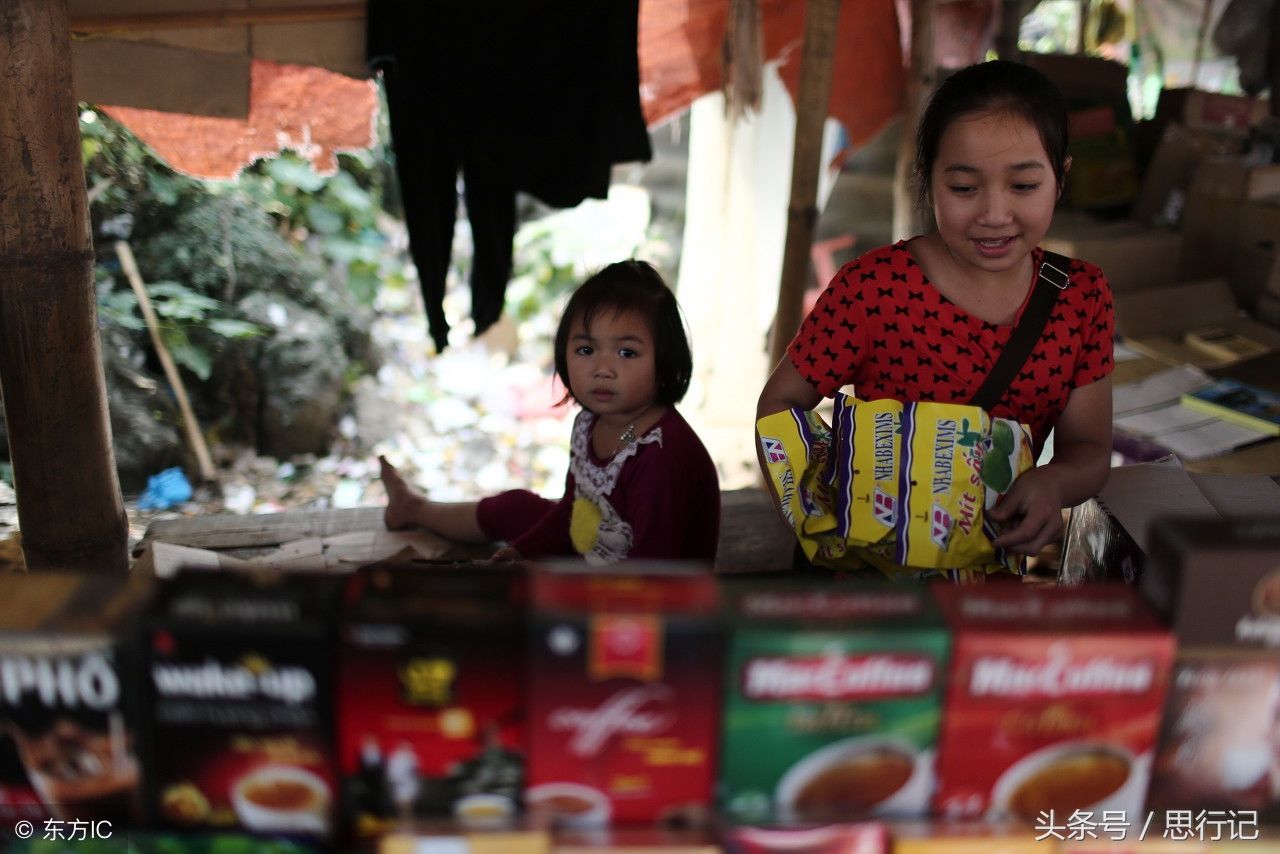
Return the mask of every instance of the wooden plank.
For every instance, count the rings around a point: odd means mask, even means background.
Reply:
[[[274,514],[243,515],[219,514],[153,522],[147,529],[143,542],[154,539],[173,544],[214,550],[274,546],[303,539],[379,529],[383,526],[383,507],[363,507],[316,511],[298,511]]]
[[[365,2],[355,2],[336,5],[313,5],[293,7],[204,10],[142,14],[78,15],[70,19],[70,31],[78,33],[94,33],[184,28],[222,27],[252,25],[309,23],[365,19]]]
[[[265,549],[304,539],[381,529],[383,525],[383,507],[358,508],[256,515],[221,514],[152,522],[138,548],[139,553],[152,541],[226,552],[242,557],[251,557]],[[722,493],[721,519],[717,566],[728,572],[754,572],[786,569],[790,567],[795,538],[775,511],[767,494],[760,489],[746,488]],[[448,553],[447,557],[486,557],[494,550],[491,545],[460,547]]]

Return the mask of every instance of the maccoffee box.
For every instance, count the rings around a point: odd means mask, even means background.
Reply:
[[[145,625],[144,659],[147,800],[155,824],[165,828],[204,831],[215,829],[324,839],[333,833],[337,796],[332,724],[332,634],[342,577],[297,573],[186,570],[159,582]]]
[[[522,567],[464,564],[455,568],[379,565],[362,568],[352,579],[340,619],[338,738],[344,808],[348,825],[360,836],[381,832],[397,818],[455,817],[474,826],[500,826],[515,818],[524,786],[526,577]]]
[[[1147,789],[1162,706],[1166,695],[1174,651],[1173,637],[1148,605],[1130,587],[1099,585],[1071,589],[1040,585],[991,585],[936,590],[954,632],[951,672],[941,739],[936,810],[946,818],[1008,818],[1033,823],[1055,820],[1061,824],[1074,813],[1138,815]]]
[[[730,624],[724,681],[725,701],[720,789],[722,804],[732,820],[743,822],[845,820],[862,815],[897,817],[923,816],[927,811],[934,785],[935,750],[949,649],[949,635],[937,606],[923,588],[857,584],[843,585],[765,582],[757,580],[724,584]]]
[[[102,837],[135,823],[141,818],[141,778],[139,769],[133,627],[147,595],[147,580],[140,577],[121,577],[53,572],[36,575],[0,574],[0,820],[12,827],[15,821],[27,820],[42,828],[44,819],[85,822]]]
[[[526,799],[531,812],[568,827],[634,822],[675,821],[695,824],[705,817],[712,795],[719,716],[718,680],[721,651],[717,585],[707,569],[677,564],[633,562],[598,570],[579,564],[543,564],[534,571],[529,680],[530,747]]]
[[[1269,822],[1280,818],[1280,736],[1275,724],[1280,717],[1280,521],[1269,519],[1170,519],[1156,520],[1151,529],[1144,587],[1149,595],[1172,604],[1179,651],[1162,728],[1148,808],[1160,811],[1195,809],[1250,811]]]

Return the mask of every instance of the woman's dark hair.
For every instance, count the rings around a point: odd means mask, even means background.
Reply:
[[[1066,106],[1061,92],[1044,74],[1026,65],[1006,60],[995,60],[964,67],[945,79],[931,97],[918,125],[914,167],[917,183],[917,201],[927,205],[930,196],[932,171],[943,134],[952,123],[963,116],[979,112],[1005,112],[1019,115],[1036,127],[1054,173],[1057,187],[1061,189],[1065,175],[1068,143]]]
[[[688,390],[692,371],[692,356],[676,298],[657,271],[648,263],[634,259],[610,264],[589,277],[572,295],[561,318],[555,337],[555,370],[567,390],[561,404],[574,397],[569,378],[566,353],[573,321],[580,317],[585,328],[589,329],[593,318],[602,312],[639,314],[648,324],[653,340],[658,403],[672,405],[680,401]]]

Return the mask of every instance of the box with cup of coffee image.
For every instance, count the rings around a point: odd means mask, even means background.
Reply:
[[[160,582],[146,620],[143,647],[144,660],[147,803],[151,819],[157,826],[186,831],[233,830],[327,840],[334,831],[336,776],[332,744],[332,633],[342,578],[330,575],[279,572],[185,571]]]
[[[553,564],[537,566],[533,576],[529,687],[529,763],[525,801],[533,820],[571,828],[597,827],[609,823],[703,823],[711,800],[719,713],[718,681],[721,651],[717,588],[707,568],[678,564],[635,562],[597,570],[585,565]]]
[[[517,816],[524,780],[525,691],[524,668],[526,577],[522,567],[498,565],[421,566],[382,564],[362,568],[354,577],[341,615],[338,661],[338,743],[345,820],[359,838],[378,833],[402,818],[452,818],[474,829],[508,827]]]
[[[1009,819],[1033,824],[1049,815],[1065,821],[1076,810],[1137,815],[1146,793],[1162,706],[1166,695],[1174,650],[1173,638],[1157,615],[1132,589],[1113,584],[1067,589],[1040,585],[989,585],[979,588],[937,590],[954,632],[946,715],[940,739],[939,784],[934,807],[945,818]]]
[[[744,580],[723,585],[730,624],[724,681],[725,702],[720,783],[721,803],[733,821],[743,822],[847,820],[861,816],[907,818],[926,814],[934,785],[934,754],[950,638],[936,606],[923,590],[871,584],[842,585]]]
[[[1256,811],[1264,820],[1280,820],[1280,520],[1272,519],[1171,518],[1158,520],[1151,527],[1144,590],[1157,601],[1173,605],[1178,655],[1163,723],[1148,807],[1157,810],[1207,809]]]
[[[53,819],[63,821],[109,822],[117,829],[135,824],[141,817],[140,777],[137,751],[136,682],[131,661],[135,649],[132,628],[147,596],[147,579],[139,577],[125,579],[68,573],[44,573],[37,577],[20,574],[0,575],[0,818],[8,821]]]

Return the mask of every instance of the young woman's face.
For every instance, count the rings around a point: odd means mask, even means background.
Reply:
[[[590,330],[585,327],[580,316],[571,323],[566,358],[571,390],[576,400],[592,412],[615,423],[625,424],[635,419],[655,401],[657,386],[653,337],[644,318],[633,312],[620,313],[606,309],[593,314]]]
[[[931,177],[931,198],[940,236],[957,262],[988,272],[1003,272],[1016,268],[1041,241],[1050,225],[1058,193],[1054,172],[1036,127],[1020,115],[1004,112],[981,112],[963,115],[943,131]]]

